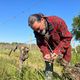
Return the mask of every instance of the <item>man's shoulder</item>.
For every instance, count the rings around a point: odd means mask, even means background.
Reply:
[[[46,18],[50,21],[54,21],[52,20],[57,21],[64,21],[61,17],[57,16],[49,16]]]
[[[58,16],[48,16],[48,18],[61,18]]]

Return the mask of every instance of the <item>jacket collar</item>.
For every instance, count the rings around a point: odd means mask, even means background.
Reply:
[[[50,21],[46,18],[47,23],[47,27],[46,30],[50,32],[54,29],[54,28],[51,23],[52,22],[48,22]]]

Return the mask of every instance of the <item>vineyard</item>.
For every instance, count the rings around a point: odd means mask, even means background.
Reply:
[[[22,72],[20,74],[19,69],[20,69],[19,66],[19,59],[20,53],[19,49],[18,49],[9,56],[9,54],[10,50],[16,46],[17,44],[18,43],[13,44],[15,43],[12,44],[8,43],[0,43],[0,80],[45,80],[45,76],[44,71],[45,66],[43,58],[41,53],[38,48],[35,44],[30,45],[26,45],[30,48],[30,50],[28,54],[29,55],[28,59],[25,60],[23,64]],[[80,62],[80,47],[78,46],[75,51],[75,49],[72,49],[72,59],[70,64],[71,66],[75,66],[75,64]],[[55,60],[54,65],[54,70],[53,77],[54,79],[52,80],[65,80],[64,78],[60,77],[62,68]],[[66,80],[74,80],[74,79],[69,78]],[[80,80],[80,74],[78,78],[78,79],[75,80],[79,80]],[[65,76],[67,76],[66,74]]]

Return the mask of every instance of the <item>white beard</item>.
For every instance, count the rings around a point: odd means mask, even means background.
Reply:
[[[39,29],[38,32],[39,33],[42,35],[45,35],[46,31],[45,29],[41,31]]]

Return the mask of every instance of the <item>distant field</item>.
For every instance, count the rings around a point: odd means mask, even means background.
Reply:
[[[35,45],[30,46],[29,58],[24,62],[23,67],[23,72],[21,76],[19,73],[19,50],[15,51],[17,52],[12,52],[12,53],[9,57],[8,55],[10,51],[11,48],[14,47],[15,47],[15,45],[11,46],[13,45],[2,45],[1,43],[0,48],[0,80],[44,80],[44,74],[43,70],[44,72],[44,68],[45,66],[44,61],[42,57],[42,55],[39,50]],[[80,61],[80,53],[77,54],[77,56],[74,50],[72,52],[72,56],[71,65],[74,65],[75,63]],[[55,72],[60,73],[61,68],[55,61],[54,66],[54,71],[57,71]],[[54,80],[62,80],[56,75],[54,75]],[[6,46],[8,47],[5,47]]]

